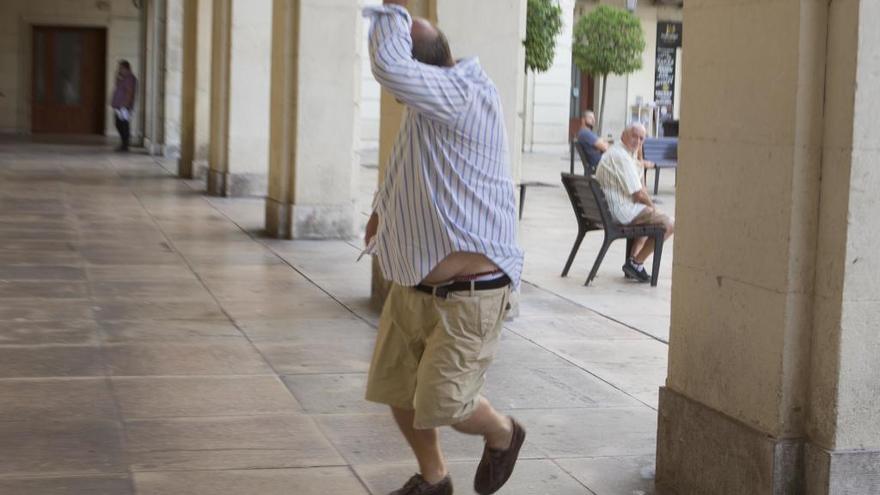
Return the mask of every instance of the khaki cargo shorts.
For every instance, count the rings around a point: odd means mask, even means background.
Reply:
[[[509,298],[509,288],[476,291],[450,292],[446,299],[395,284],[388,295],[380,320],[379,331],[368,378],[366,400],[415,411],[414,428],[425,429],[456,424],[468,419],[478,405],[487,370],[495,355]]]

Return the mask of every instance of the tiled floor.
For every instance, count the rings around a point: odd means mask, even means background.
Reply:
[[[370,265],[356,262],[357,242],[274,241],[258,236],[263,206],[260,200],[206,199],[195,182],[178,181],[146,155],[115,155],[97,147],[2,142],[0,154],[0,495],[273,494],[321,495],[384,494],[400,485],[416,468],[387,411],[361,399],[377,316],[368,306]],[[499,408],[518,416],[530,431],[520,466],[501,494],[652,494],[657,389],[665,375],[670,249],[659,289],[623,283],[613,252],[593,287],[582,287],[583,269],[595,247],[587,240],[570,279],[557,277],[573,236],[569,206],[560,188],[530,190],[522,233],[528,256],[519,317],[509,323],[485,393]],[[458,493],[467,493],[481,447],[480,439],[442,432]],[[532,156],[525,171],[551,178],[567,165],[557,157]]]

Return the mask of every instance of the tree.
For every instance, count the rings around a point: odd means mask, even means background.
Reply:
[[[528,0],[527,9],[527,15],[526,38],[524,42],[526,55],[525,60],[526,71],[530,70],[538,72],[545,72],[551,67],[554,57],[556,42],[556,36],[562,31],[562,8],[552,0]]]
[[[608,74],[623,75],[638,71],[642,66],[642,54],[645,48],[644,34],[639,19],[631,12],[605,5],[601,5],[589,14],[581,18],[575,27],[573,52],[575,64],[583,71],[594,76],[602,76],[602,95],[599,114],[598,127],[601,133],[605,107],[605,98]]]

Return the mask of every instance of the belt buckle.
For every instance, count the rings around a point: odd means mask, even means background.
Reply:
[[[434,295],[439,298],[446,299],[448,295],[449,291],[448,286],[436,286],[434,289]]]

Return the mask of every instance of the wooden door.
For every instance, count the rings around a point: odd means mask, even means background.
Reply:
[[[77,28],[42,26],[33,26],[32,119],[32,129],[33,133],[103,134],[106,99],[105,83],[106,65],[106,30],[101,28]]]
[[[593,78],[588,74],[579,70],[573,63],[572,66],[573,70],[572,85],[572,105],[569,130],[570,132],[570,139],[574,139],[580,127],[580,118],[586,110],[595,110],[593,94]]]

